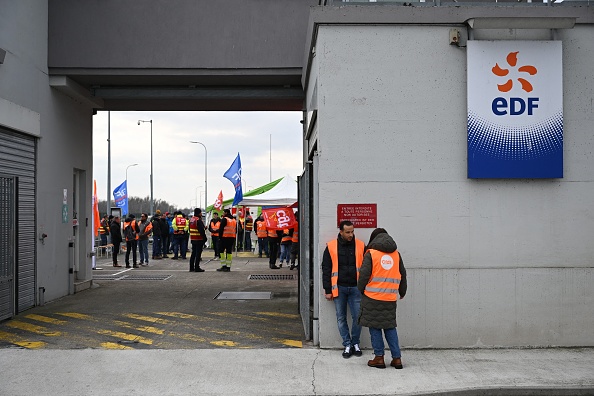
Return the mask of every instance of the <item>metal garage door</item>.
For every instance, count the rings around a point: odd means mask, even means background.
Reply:
[[[35,252],[36,248],[35,199],[35,184],[36,142],[35,138],[0,127],[0,175],[2,181],[0,185],[2,200],[0,211],[0,241],[2,253],[0,257],[0,276],[3,282],[0,288],[0,304],[3,310],[11,310],[7,317],[5,312],[0,313],[1,318],[9,317],[16,313],[35,306]],[[12,306],[4,307],[4,300],[10,304],[16,304],[16,309]]]

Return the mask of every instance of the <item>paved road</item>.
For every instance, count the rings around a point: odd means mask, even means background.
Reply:
[[[228,273],[216,272],[220,264],[213,260],[204,260],[204,273],[189,273],[189,261],[167,259],[151,262],[149,266],[136,269],[114,268],[108,259],[99,259],[97,267],[103,269],[93,271],[95,280],[93,288],[23,312],[13,319],[0,323],[0,348],[17,346],[32,349],[73,349],[88,348],[111,349],[153,349],[256,348],[303,347],[304,333],[297,305],[297,272],[288,269],[270,270],[265,259],[250,257],[234,258],[232,271]],[[287,280],[248,280],[249,275],[264,275],[268,277],[295,277]],[[243,293],[238,297],[231,293],[231,299],[215,299],[220,292]],[[205,257],[212,257],[212,251],[207,251]],[[268,299],[249,299],[268,296]]]

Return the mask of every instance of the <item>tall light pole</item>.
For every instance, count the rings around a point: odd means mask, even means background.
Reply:
[[[152,119],[150,120],[138,120],[138,125],[142,123],[149,122],[151,126],[151,133],[150,137],[151,141],[151,162],[150,183],[150,214],[153,215],[154,213],[153,209],[154,209],[153,185],[153,121]]]
[[[202,143],[197,141],[190,141],[190,143],[199,144],[203,146],[205,150],[205,208],[206,208],[208,200],[207,199],[207,150],[206,146]]]

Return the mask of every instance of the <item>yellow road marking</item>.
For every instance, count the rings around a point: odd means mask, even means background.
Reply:
[[[175,322],[165,319],[159,318],[142,315],[140,315],[132,313],[127,313],[129,314],[123,314],[123,316],[130,318],[144,321],[152,323],[165,324],[170,324]]]
[[[189,341],[200,342],[207,342],[207,339],[193,334],[185,333],[177,333],[171,332],[167,334],[170,336],[175,337]]]
[[[6,332],[0,331],[0,339],[25,348],[30,349],[39,349],[45,347],[47,344],[41,341],[27,341],[20,338],[10,333]]]
[[[133,350],[134,348],[116,343],[109,342],[105,342],[100,344],[102,348],[109,349],[129,350]]]
[[[200,319],[198,316],[189,314],[186,314],[178,312],[156,312],[156,314],[173,317],[185,319]]]
[[[122,327],[140,331],[142,332],[146,332],[156,334],[163,334],[165,330],[150,326],[134,326],[131,324],[127,322],[118,321],[114,321],[114,325],[115,324]]]
[[[294,319],[299,318],[299,315],[297,314],[290,314],[274,312],[255,312],[255,314],[262,315],[277,317],[285,318],[290,319]]]
[[[230,317],[240,319],[253,320],[269,322],[271,319],[268,318],[256,317],[248,315],[238,314],[234,314],[226,312],[209,312],[208,314],[217,316]]]
[[[217,346],[228,347],[234,347],[239,345],[238,343],[231,341],[219,340],[221,341],[211,341],[210,343]]]
[[[302,341],[294,340],[290,340],[286,339],[288,340],[277,340],[284,345],[293,347],[302,348]]]
[[[34,314],[28,314],[24,316],[29,319],[38,321],[51,324],[59,325],[63,325],[68,324],[66,323],[68,322],[57,319],[45,316]]]
[[[74,318],[84,320],[95,320],[92,316],[84,314],[77,313],[71,312],[67,312],[63,313],[56,313],[59,315]]]
[[[153,341],[144,337],[138,336],[138,335],[121,332],[108,330],[97,330],[96,332],[99,334],[106,335],[114,337],[123,339],[129,341],[137,341],[140,343],[146,344],[148,345],[152,345]]]
[[[18,329],[34,333],[52,337],[56,336],[60,336],[61,334],[60,332],[50,331],[45,327],[31,324],[17,320],[14,320],[7,323],[7,326]]]

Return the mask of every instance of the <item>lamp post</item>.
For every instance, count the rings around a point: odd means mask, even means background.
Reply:
[[[207,150],[206,146],[202,143],[197,141],[190,141],[190,143],[199,144],[203,146],[205,150],[205,190],[204,188],[205,194],[205,208],[207,205],[207,201],[208,203],[207,196]]]
[[[138,125],[142,123],[149,122],[151,126],[151,133],[150,137],[151,141],[151,162],[150,183],[150,214],[153,215],[154,213],[153,209],[154,209],[153,185],[153,123],[152,125],[153,120],[149,120],[138,120]]]
[[[125,170],[126,176],[125,178],[126,182],[126,195],[129,196],[128,191],[127,178],[128,168],[139,165],[136,163],[134,164],[132,164],[126,167],[126,172]],[[126,212],[125,214],[127,214]]]

